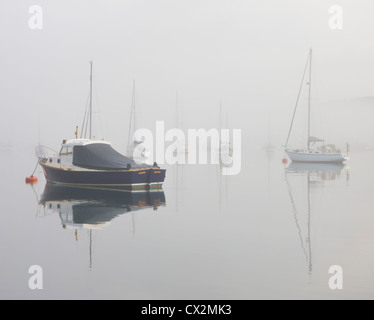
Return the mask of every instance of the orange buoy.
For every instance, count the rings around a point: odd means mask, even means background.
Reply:
[[[34,176],[29,176],[28,178],[27,176],[25,180],[26,184],[34,184],[38,182],[38,178]]]
[[[288,163],[288,159],[287,158],[283,158],[282,161],[283,164],[287,164]]]

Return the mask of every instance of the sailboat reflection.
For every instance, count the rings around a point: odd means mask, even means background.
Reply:
[[[294,218],[308,270],[309,277],[311,276],[313,267],[312,254],[312,241],[311,237],[312,215],[312,205],[311,196],[316,197],[322,194],[322,190],[326,182],[335,183],[344,176],[344,171],[346,176],[346,180],[349,181],[349,171],[348,167],[341,163],[300,163],[292,162],[285,170],[285,178],[293,210]],[[305,209],[299,210],[300,206]]]
[[[310,163],[292,162],[286,169],[286,173],[291,173],[303,175],[310,173],[321,181],[334,180],[338,179],[341,176],[343,169],[348,168],[345,164],[341,163]]]
[[[119,215],[149,208],[156,210],[161,206],[165,206],[165,196],[162,190],[157,191],[139,192],[129,192],[121,190],[109,189],[93,189],[65,186],[47,183],[43,193],[39,202],[39,209],[44,210],[44,215],[55,213],[59,213],[63,227],[76,229],[78,228],[93,229],[103,228]]]

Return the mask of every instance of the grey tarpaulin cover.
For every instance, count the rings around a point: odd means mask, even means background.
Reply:
[[[133,159],[126,157],[115,150],[108,144],[95,143],[82,146],[74,146],[73,153],[73,164],[80,167],[89,169],[104,170],[120,170],[132,168],[148,168],[152,167],[145,164],[137,164]],[[128,167],[129,164],[132,167]]]

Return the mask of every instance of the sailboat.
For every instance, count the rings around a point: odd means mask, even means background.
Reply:
[[[312,53],[312,49],[310,49],[302,80],[302,82],[298,96],[297,101],[298,102],[308,65],[309,67],[309,79],[308,84],[309,88],[308,93],[308,135],[306,148],[300,149],[296,149],[288,147],[288,143],[292,129],[293,124],[297,108],[297,102],[296,104],[291,123],[285,147],[285,151],[291,160],[295,162],[325,163],[340,163],[349,160],[349,147],[347,143],[347,150],[345,153],[338,149],[332,144],[325,144],[324,140],[311,135],[311,121],[310,117],[311,113],[311,95]]]
[[[89,112],[85,120],[87,120],[86,129],[89,125],[89,138],[78,138],[78,128],[76,128],[75,139],[64,139],[61,146],[60,152],[49,155],[46,147],[38,146],[37,148],[38,162],[43,169],[46,181],[52,183],[79,186],[84,187],[117,188],[125,189],[134,191],[161,187],[165,178],[166,169],[161,169],[155,162],[152,166],[136,162],[134,159],[124,156],[112,148],[111,143],[107,141],[94,139],[92,135],[92,60],[90,63],[90,89]]]

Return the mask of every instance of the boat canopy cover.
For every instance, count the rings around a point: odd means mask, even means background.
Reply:
[[[140,164],[136,163],[133,159],[126,157],[115,150],[108,144],[97,143],[87,144],[89,145],[74,146],[73,151],[73,165],[78,166],[83,168],[99,170],[119,170],[139,168],[149,168],[152,167],[145,164]]]

